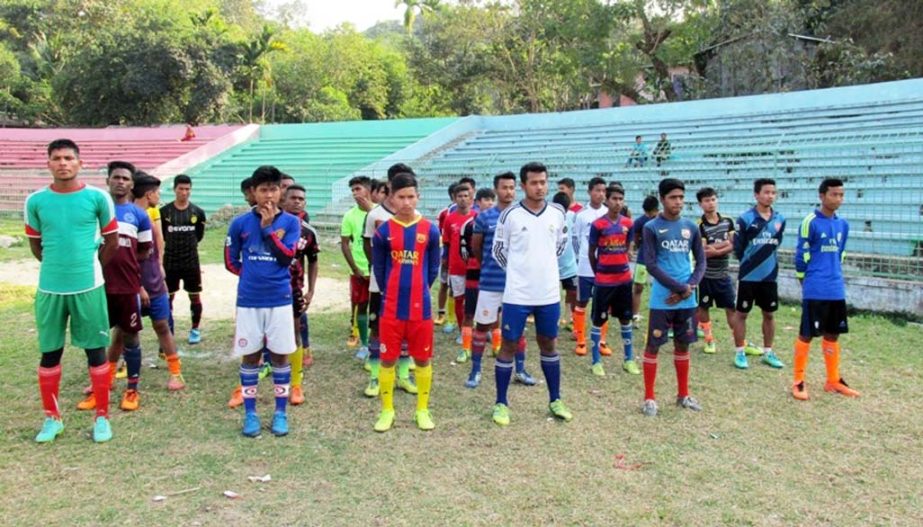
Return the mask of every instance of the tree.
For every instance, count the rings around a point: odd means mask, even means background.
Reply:
[[[277,40],[275,31],[268,24],[264,24],[260,32],[241,46],[240,67],[242,75],[248,85],[248,121],[252,123],[253,119],[254,89],[261,83],[266,86],[272,83],[269,55],[274,52],[286,50],[285,45]],[[261,115],[261,121],[265,121],[265,94],[264,92]]]
[[[436,11],[441,7],[440,0],[395,0],[395,7],[405,6],[403,18],[403,23],[406,30],[409,35],[413,35],[413,29],[417,16],[423,16],[427,13],[431,13]]]

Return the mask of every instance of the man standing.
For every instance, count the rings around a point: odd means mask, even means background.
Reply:
[[[720,215],[718,211],[718,200],[716,191],[709,186],[698,191],[696,196],[703,213],[699,222],[700,234],[703,240],[706,260],[706,271],[698,291],[699,303],[697,313],[699,327],[703,333],[705,341],[704,352],[710,354],[716,353],[716,347],[709,310],[712,305],[725,310],[728,324],[733,333],[734,324],[735,290],[728,271],[730,255],[733,249],[734,223],[732,219]]]
[[[642,207],[644,214],[634,223],[632,236],[634,245],[636,249],[636,263],[634,271],[633,302],[632,300],[634,327],[638,327],[637,325],[641,318],[640,312],[641,300],[645,287],[649,283],[648,274],[644,262],[644,247],[643,240],[644,228],[645,224],[659,215],[659,202],[656,196],[649,195],[644,199]]]
[[[61,360],[69,320],[72,345],[85,349],[92,389],[97,401],[92,440],[96,442],[107,442],[113,437],[108,418],[109,366],[104,352],[109,340],[106,299],[101,265],[109,262],[118,248],[118,226],[112,201],[107,193],[78,181],[78,174],[82,165],[77,144],[67,139],[59,139],[48,144],[48,168],[53,178],[52,184],[29,195],[24,204],[25,231],[33,255],[40,263],[39,281],[34,310],[41,358],[38,370],[38,380],[45,417],[42,429],[34,439],[41,443],[53,441],[64,429],[59,404],[59,390],[62,373]]]
[[[341,223],[340,244],[342,253],[350,270],[350,289],[351,311],[358,333],[355,345],[362,344],[356,356],[358,360],[368,359],[368,338],[369,264],[363,248],[363,234],[367,213],[374,207],[370,195],[371,180],[365,176],[356,176],[349,181],[350,189],[356,204],[346,212]],[[352,342],[352,334],[347,342],[348,347]]]
[[[201,341],[200,326],[203,309],[201,298],[202,286],[201,271],[198,254],[198,245],[204,237],[206,218],[204,210],[190,202],[191,186],[191,177],[182,174],[174,177],[173,184],[175,200],[160,209],[165,245],[163,258],[166,282],[172,309],[172,303],[181,281],[189,297],[192,323],[188,338],[189,344],[196,344]]]
[[[512,375],[514,356],[524,331],[527,317],[533,315],[543,371],[549,391],[549,410],[556,417],[569,422],[573,416],[560,397],[560,357],[555,349],[560,311],[558,256],[563,252],[567,238],[564,209],[556,204],[547,202],[548,176],[546,166],[533,161],[520,168],[520,182],[525,194],[525,200],[504,210],[499,219],[493,244],[493,256],[507,273],[503,297],[502,348],[495,364],[497,395],[492,417],[495,423],[505,427],[510,421],[507,393]]]
[[[467,261],[462,256],[460,249],[463,225],[478,214],[472,210],[473,192],[468,186],[459,184],[455,191],[455,210],[447,215],[442,225],[442,239],[443,245],[446,249],[446,261],[448,265],[448,281],[449,291],[454,302],[455,319],[461,329],[462,339],[462,347],[456,357],[456,362],[463,363],[467,361],[470,347],[471,333],[471,328],[467,328],[467,342],[465,324],[465,277],[467,269]]]
[[[607,208],[603,206],[606,196],[606,181],[599,177],[593,177],[588,184],[589,203],[576,216],[571,234],[571,241],[576,252],[578,267],[578,283],[576,304],[573,315],[574,329],[577,342],[575,352],[579,357],[587,354],[586,339],[586,308],[593,294],[593,285],[595,276],[588,260],[590,226],[597,219],[606,214]],[[600,352],[606,357],[612,354],[606,343],[606,337],[608,324],[604,324],[601,330]]]
[[[560,179],[557,184],[558,191],[567,195],[569,205],[566,210],[574,213],[575,215],[581,211],[584,207],[574,198],[575,190],[575,181],[571,178],[568,177]]]

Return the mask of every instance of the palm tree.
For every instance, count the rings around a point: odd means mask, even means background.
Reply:
[[[253,123],[253,99],[255,86],[258,81],[271,82],[270,66],[268,60],[268,55],[273,52],[287,49],[285,45],[275,39],[275,32],[269,25],[264,25],[260,34],[242,45],[241,66],[249,84],[249,122]]]
[[[412,35],[413,27],[416,20],[417,16],[425,16],[425,14],[434,12],[441,7],[440,0],[395,0],[395,7],[405,6],[404,17],[404,25],[408,33]]]

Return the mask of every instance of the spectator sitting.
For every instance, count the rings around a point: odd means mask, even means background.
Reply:
[[[639,135],[635,137],[635,143],[629,156],[626,166],[643,167],[647,161],[648,153],[646,146],[642,142],[642,136]]]
[[[667,138],[667,133],[661,133],[660,141],[658,142],[653,151],[653,156],[658,167],[663,162],[670,158],[671,154],[671,145]]]

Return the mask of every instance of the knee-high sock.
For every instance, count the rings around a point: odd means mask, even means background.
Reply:
[[[835,383],[840,381],[839,367],[840,355],[840,349],[839,344],[840,343],[823,339],[822,341],[822,345],[827,375],[827,383]]]
[[[417,399],[417,410],[427,410],[433,377],[432,365],[429,364],[425,366],[417,366],[415,373],[416,382],[418,390]]]
[[[51,417],[57,419],[61,417],[58,401],[60,382],[62,374],[62,369],[60,364],[52,367],[38,367],[38,379],[40,391],[44,412],[47,417]]]
[[[491,333],[491,339],[492,349],[498,352],[502,344],[502,333],[500,328],[494,328]]]
[[[465,296],[461,296],[454,299],[454,308],[455,316],[457,323],[460,327],[464,324],[465,318]]]
[[[137,390],[140,376],[142,361],[141,349],[140,344],[136,346],[125,346],[124,351],[124,359],[126,364],[127,374],[127,385],[129,390]]]
[[[310,347],[310,336],[309,321],[307,312],[301,314],[299,321],[299,335],[301,342],[302,347],[306,348],[306,349]]]
[[[684,397],[689,395],[688,382],[690,363],[690,354],[688,350],[684,352],[674,351],[674,364],[676,372],[678,388],[678,397]]]
[[[600,327],[600,342],[605,345],[607,342],[607,337],[609,325],[608,320]]]
[[[560,398],[560,356],[556,353],[553,355],[541,355],[541,365],[547,384],[549,395],[549,400],[552,402]]]
[[[303,365],[304,349],[301,345],[297,345],[295,353],[290,356],[291,385],[297,386],[301,387],[303,380]]]
[[[496,396],[496,402],[503,404],[508,406],[507,394],[513,371],[513,363],[498,358],[495,362],[495,378],[497,395]]]
[[[357,319],[358,335],[362,346],[369,346],[369,341],[368,313],[359,313]]]
[[[369,345],[369,355],[370,375],[370,379],[375,380],[379,379],[380,367],[380,342],[379,337],[375,336],[370,338]]]
[[[473,378],[481,369],[481,362],[484,350],[486,346],[487,335],[486,332],[476,329],[473,330],[472,341],[471,372],[470,377]]]
[[[473,328],[468,326],[463,326],[461,331],[462,335],[462,348],[467,351],[471,353],[472,346],[473,332]]]
[[[256,413],[256,407],[257,390],[258,386],[260,366],[241,363],[239,371],[240,375],[241,393],[243,400],[246,413]]]
[[[291,364],[286,364],[282,366],[272,366],[272,374],[274,387],[275,403],[275,412],[285,412],[288,399],[290,392],[290,388],[292,369]]]
[[[523,373],[525,370],[525,364],[526,356],[527,342],[524,336],[521,336],[517,344],[517,351],[514,357],[515,365],[515,371],[518,373]]]
[[[652,354],[645,350],[643,357],[643,372],[645,391],[645,399],[655,399],[655,386],[658,357],[656,353]]]
[[[108,417],[110,382],[110,363],[106,362],[98,366],[90,367],[89,372],[92,388],[96,403],[96,416]]]
[[[633,332],[632,325],[630,322],[629,324],[620,326],[622,341],[623,341],[624,355],[624,360],[629,361],[633,359]]]
[[[168,370],[171,375],[181,375],[181,361],[178,354],[172,354],[174,355],[167,356],[166,359]]]
[[[586,311],[585,307],[577,306],[574,311],[573,321],[574,325],[574,330],[578,346],[586,344]]]
[[[700,322],[699,325],[702,329],[704,333],[704,337],[707,344],[715,340],[714,339],[711,320],[707,322]]]
[[[592,347],[591,351],[592,355],[592,364],[598,364],[601,360],[601,354],[600,350],[601,340],[601,328],[594,324],[590,331]]]
[[[799,384],[805,380],[805,374],[809,359],[810,346],[810,342],[804,342],[800,339],[796,339],[794,349],[793,370],[794,384]]]
[[[395,383],[396,374],[394,365],[390,366],[381,366],[379,374],[380,392],[381,403],[383,411],[393,411],[393,394]]]
[[[198,329],[201,321],[203,310],[203,306],[201,301],[201,297],[198,296],[194,299],[190,299],[190,304],[192,323],[192,329]]]
[[[454,296],[453,298],[450,293],[447,300],[446,308],[447,310],[447,319],[446,324],[452,324],[456,323],[456,319],[454,307]]]

